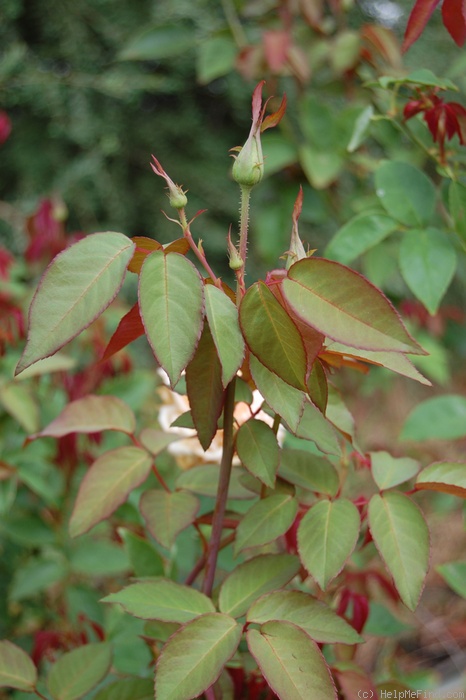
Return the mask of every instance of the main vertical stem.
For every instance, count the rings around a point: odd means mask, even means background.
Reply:
[[[237,272],[237,303],[239,304],[241,299],[245,292],[245,286],[244,282],[245,268],[247,256],[248,233],[249,223],[249,210],[250,196],[252,187],[246,186],[240,186],[241,191],[240,214],[240,228],[239,251],[239,255],[243,263],[243,267]]]
[[[206,564],[203,591],[207,596],[211,596],[213,588],[219,549],[223,528],[223,524],[228,494],[234,448],[233,439],[233,419],[235,388],[235,377],[227,387],[226,392],[223,417],[223,448],[216,502],[212,522],[212,530]]]

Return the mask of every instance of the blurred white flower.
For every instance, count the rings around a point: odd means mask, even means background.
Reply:
[[[163,403],[159,410],[158,421],[161,429],[166,432],[181,437],[177,441],[170,444],[167,449],[176,458],[180,468],[187,469],[201,462],[210,463],[219,463],[222,455],[223,441],[223,430],[218,430],[208,450],[204,451],[197,437],[196,431],[192,429],[179,427],[172,427],[172,423],[184,413],[190,410],[188,397],[180,394],[170,389],[168,377],[163,369],[156,370],[164,384],[157,389]],[[234,416],[236,424],[240,426],[248,420],[253,417],[263,421],[272,428],[274,419],[261,409],[264,399],[256,389],[253,393],[253,400],[251,405],[244,402],[238,402],[235,407]],[[281,445],[285,434],[285,429],[281,425],[277,436]],[[238,464],[239,460],[235,455],[233,463]]]

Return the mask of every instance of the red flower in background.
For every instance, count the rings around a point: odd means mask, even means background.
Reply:
[[[440,155],[440,159],[443,165],[445,162],[445,141],[452,138],[456,133],[461,144],[466,146],[466,109],[461,104],[454,102],[445,102],[437,95],[435,90],[419,94],[418,99],[412,100],[405,105],[403,113],[405,121],[420,113],[423,113],[423,118],[432,134],[433,140],[439,144]]]
[[[8,138],[11,132],[12,127],[11,122],[8,115],[4,110],[0,110],[0,145],[4,143]]]

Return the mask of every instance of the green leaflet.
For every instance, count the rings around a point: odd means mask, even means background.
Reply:
[[[427,526],[421,511],[418,507],[408,496],[396,491],[388,491],[380,495],[376,494],[370,500],[368,510],[368,518],[371,533],[378,550],[394,580],[397,589],[403,602],[411,611],[416,608],[423,587],[429,560],[429,535]]]
[[[175,253],[166,254],[162,251],[156,250],[144,260],[139,279],[139,300],[140,312],[146,334],[155,356],[169,377],[172,387],[176,384],[181,374],[193,356],[199,340],[203,326],[204,292],[202,281],[195,267],[182,255]]]
[[[54,258],[44,273],[32,301],[29,312],[29,327],[27,343],[16,370],[18,374],[37,361],[52,355],[87,327],[105,310],[121,288],[128,264],[131,260],[135,245],[130,239],[120,233],[108,232],[89,235],[63,251]]]

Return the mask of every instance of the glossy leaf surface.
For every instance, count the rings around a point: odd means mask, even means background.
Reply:
[[[420,230],[412,230],[404,233],[399,252],[399,262],[402,275],[411,291],[424,305],[431,315],[436,313],[444,295],[448,288],[455,272],[457,261],[455,249],[446,234],[441,231],[431,228]]]
[[[169,493],[163,490],[152,489],[143,493],[140,502],[140,510],[149,531],[156,541],[164,547],[169,548],[173,545],[178,534],[193,522],[200,507],[200,503],[196,496],[190,493],[181,491]]]
[[[218,613],[208,613],[188,623],[170,637],[157,661],[155,679],[155,700],[192,700],[212,685],[218,678],[225,664],[235,653],[242,635],[242,626],[229,616]]]
[[[69,526],[70,536],[75,537],[84,533],[113,513],[126,499],[130,492],[144,481],[150,472],[152,461],[150,455],[144,450],[133,446],[117,448],[103,454],[92,465],[81,483]]]
[[[92,690],[106,675],[110,667],[112,659],[112,653],[111,646],[106,643],[92,643],[77,648],[63,655],[52,667],[48,676],[47,683],[48,689],[54,700],[76,700]]]
[[[325,256],[344,264],[349,264],[356,258],[361,255],[381,241],[398,228],[399,224],[387,215],[379,212],[361,213],[345,224],[335,235],[330,242],[325,251]]]
[[[118,592],[109,595],[102,599],[104,603],[118,603],[130,614],[136,617],[144,619],[178,623],[185,623],[203,614],[216,611],[212,602],[208,597],[191,587],[181,585],[169,579],[160,578],[153,581],[143,581],[132,584]]]
[[[336,262],[317,258],[306,258],[296,263],[289,269],[288,276],[282,283],[284,297],[298,315],[305,321],[330,338],[353,347],[376,351],[409,352],[423,354],[422,348],[409,335],[393,306],[383,294],[362,276],[350,269]],[[334,279],[338,279],[337,286]]]
[[[240,617],[245,614],[251,604],[264,593],[280,588],[290,581],[298,572],[301,565],[297,556],[286,554],[268,554],[255,557],[241,564],[225,578],[220,589],[219,600],[219,607],[221,611],[235,617]]]
[[[434,212],[436,200],[436,190],[431,180],[420,170],[409,163],[393,161],[384,161],[375,174],[376,193],[382,205],[390,216],[407,226],[421,228],[429,224]]]
[[[213,285],[204,285],[206,315],[213,340],[215,344],[222,369],[222,383],[225,388],[238,370],[243,360],[245,349],[244,342],[239,325],[238,312],[236,306],[226,294]]]
[[[338,699],[335,687],[325,660],[317,645],[303,630],[288,622],[282,622],[270,621],[261,626],[260,631],[253,629],[247,630],[247,638],[249,650],[254,657],[268,683],[281,700],[327,700]]]
[[[177,253],[166,255],[161,251],[155,251],[146,258],[139,277],[139,303],[141,316],[149,342],[156,358],[168,375],[172,386],[176,384],[182,372],[192,358],[201,334],[203,322],[203,285],[199,274],[194,266],[183,256]]]
[[[16,369],[16,375],[37,361],[53,354],[91,324],[107,307],[115,297],[122,285],[128,264],[133,254],[134,244],[123,234],[111,232],[91,234],[63,251],[56,256],[45,271],[30,306],[28,340],[22,356]]]
[[[369,502],[368,513],[369,524],[371,533],[378,550],[394,580],[397,589],[403,602],[411,611],[416,608],[424,583],[429,561],[429,535],[427,525],[419,508],[408,496],[396,491],[389,491],[381,495],[375,494]]]
[[[259,360],[263,364],[285,382],[298,389],[305,389],[306,357],[302,340],[298,330],[289,316],[266,285],[262,282],[258,282],[250,287],[242,301],[240,309],[240,323],[244,337],[251,351]]]
[[[279,447],[276,436],[272,429],[264,422],[257,419],[250,419],[241,425],[236,436],[236,447],[239,458],[248,471],[254,476],[261,480],[266,486],[273,487],[275,483],[275,477],[279,462]]]
[[[301,591],[281,590],[264,595],[251,605],[247,613],[247,621],[262,624],[271,620],[277,620],[290,622],[301,628],[314,640],[320,643],[334,643],[353,644],[363,641],[352,626],[325,604],[308,594]]]
[[[302,563],[324,591],[328,584],[341,570],[356,544],[360,528],[360,518],[358,510],[351,501],[344,499],[333,501],[324,500],[311,507],[302,520],[298,529],[298,550]]]

